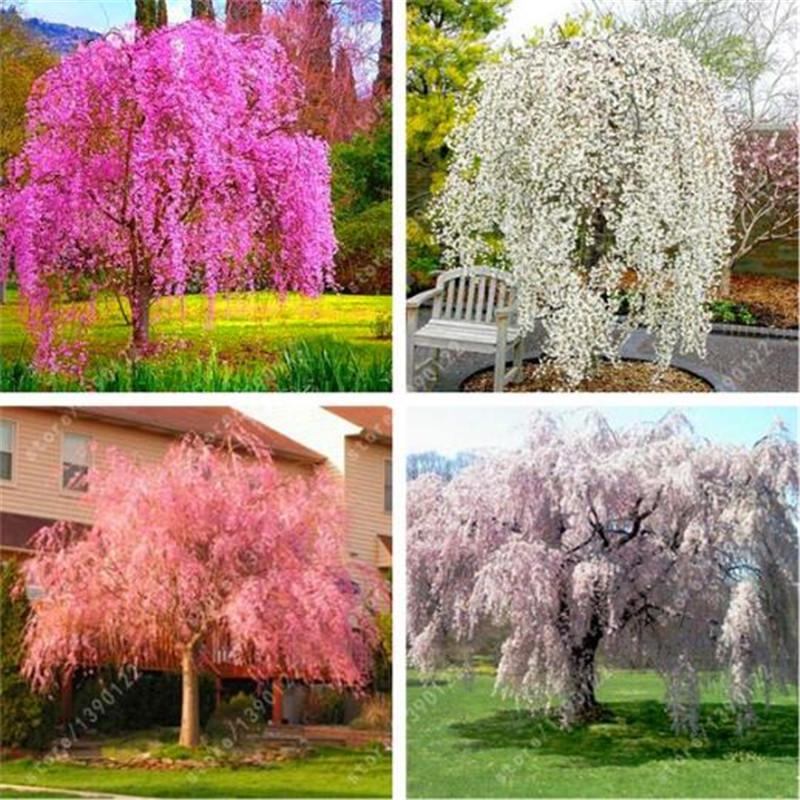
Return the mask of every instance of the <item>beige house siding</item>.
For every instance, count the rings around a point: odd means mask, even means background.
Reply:
[[[379,561],[380,535],[391,536],[391,512],[384,509],[384,494],[385,462],[391,460],[391,447],[378,443],[369,443],[356,436],[347,436],[345,443],[345,482],[346,502],[349,520],[348,556],[376,565]]]
[[[107,449],[112,446],[143,462],[158,462],[177,437],[137,428],[84,418],[48,409],[22,408],[8,408],[0,411],[0,419],[16,422],[12,478],[10,482],[0,481],[0,507],[4,512],[79,522],[92,522],[92,510],[82,493],[63,489],[61,485],[61,456],[63,433],[73,433],[89,435],[96,446],[94,466],[102,468],[107,459]],[[289,474],[311,474],[313,465],[277,458],[275,464]]]

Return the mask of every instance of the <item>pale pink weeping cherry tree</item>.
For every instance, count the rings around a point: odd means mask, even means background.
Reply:
[[[10,169],[10,184],[0,193],[0,280],[13,265],[28,304],[38,369],[57,370],[87,357],[81,343],[57,341],[57,301],[77,286],[92,296],[112,291],[128,299],[135,352],[148,348],[151,304],[159,297],[199,287],[212,298],[219,291],[265,284],[314,296],[333,283],[334,241],[327,144],[298,130],[297,120],[303,103],[302,85],[281,47],[270,36],[230,35],[213,23],[194,21],[139,37],[115,33],[78,50],[37,81],[28,104],[27,144]]]
[[[372,652],[378,640],[373,611],[386,594],[377,573],[362,567],[356,576],[344,560],[344,517],[340,487],[329,474],[320,471],[312,477],[285,476],[255,444],[243,453],[240,448],[211,446],[192,436],[173,447],[159,464],[139,464],[113,449],[103,455],[103,468],[90,471],[88,498],[96,512],[91,530],[79,532],[62,523],[37,533],[34,557],[23,565],[24,581],[42,589],[26,631],[24,672],[35,688],[47,691],[65,670],[109,664],[141,668],[172,664],[182,673],[183,699],[180,744],[194,747],[199,741],[198,674],[224,652],[224,662],[244,666],[255,679],[289,678],[363,689],[369,680]]]
[[[504,638],[497,674],[497,686],[535,710],[557,710],[566,723],[595,718],[600,710],[595,692],[599,659],[610,666],[621,659],[656,668],[665,679],[667,704],[676,730],[697,730],[702,675],[726,672],[731,702],[741,725],[753,721],[753,699],[756,688],[796,681],[797,629],[797,445],[778,427],[750,448],[718,445],[697,436],[684,417],[672,413],[657,424],[614,431],[601,415],[592,415],[576,430],[545,414],[533,418],[527,442],[518,451],[488,454],[447,481],[425,474],[410,484],[408,496],[409,630],[412,662],[427,673],[485,643],[487,634]]]

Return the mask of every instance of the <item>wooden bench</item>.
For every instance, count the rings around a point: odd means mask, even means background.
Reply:
[[[523,337],[516,323],[516,302],[513,288],[509,284],[509,275],[503,271],[487,268],[479,268],[467,272],[461,269],[445,271],[438,276],[435,288],[418,294],[407,301],[407,377],[410,390],[414,389],[417,375],[430,367],[437,380],[441,370],[441,350],[494,354],[494,391],[501,391],[509,381],[519,381],[522,377]],[[419,312],[421,305],[433,301],[432,318],[419,328]],[[415,364],[415,351],[418,346],[433,349],[433,356],[419,364]],[[506,373],[506,360],[509,349],[513,350],[513,368]]]

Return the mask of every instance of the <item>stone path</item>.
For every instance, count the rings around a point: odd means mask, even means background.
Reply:
[[[798,338],[777,338],[755,335],[750,331],[748,336],[730,335],[719,330],[710,335],[707,346],[707,356],[704,361],[690,355],[673,358],[673,365],[691,372],[707,380],[718,392],[798,392]],[[432,387],[428,384],[428,391],[449,392],[459,391],[463,381],[476,372],[493,366],[493,360],[485,355],[442,351],[443,367],[439,381]],[[651,360],[653,356],[652,339],[645,331],[635,331],[622,348],[622,357],[640,360]],[[526,341],[524,359],[535,359],[542,353],[537,343],[541,338],[535,334]],[[431,353],[425,349],[417,349],[417,364],[429,358]],[[418,392],[421,386],[412,388]]]

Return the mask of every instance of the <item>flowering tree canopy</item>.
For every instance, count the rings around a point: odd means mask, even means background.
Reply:
[[[111,36],[83,48],[43,76],[35,86],[28,107],[28,142],[11,169],[11,185],[2,194],[2,277],[13,263],[37,324],[38,366],[54,367],[58,352],[53,340],[54,304],[60,289],[78,279],[94,293],[111,289],[129,298],[136,347],[148,343],[148,307],[158,296],[183,293],[190,283],[201,285],[210,296],[224,288],[250,288],[257,278],[267,278],[281,293],[290,289],[316,295],[332,280],[334,248],[327,144],[318,139],[298,134],[295,125],[303,99],[300,85],[281,47],[272,38],[229,35],[206,21],[195,21],[137,38]]]
[[[540,319],[547,335],[544,348],[573,386],[586,375],[597,355],[614,358],[630,330],[642,324],[655,335],[659,363],[666,366],[676,348],[702,353],[711,322],[703,303],[717,284],[728,253],[733,194],[730,136],[715,80],[681,45],[632,32],[567,39],[551,38],[480,68],[477,100],[464,109],[464,120],[450,137],[453,156],[445,186],[433,208],[433,218],[445,249],[445,263],[470,268],[489,262],[511,270],[517,285],[520,325],[529,332]],[[622,323],[618,318],[621,290],[627,291],[629,311]]]
[[[544,414],[533,418],[527,445],[512,453],[494,453],[463,469],[449,483],[434,474],[419,477],[408,486],[409,630],[412,662],[428,672],[455,654],[457,647],[480,647],[487,633],[504,638],[497,676],[497,685],[537,710],[557,705],[566,721],[591,718],[598,712],[595,687],[598,654],[609,664],[624,662],[658,669],[667,683],[667,703],[676,728],[697,729],[701,670],[727,671],[731,699],[742,723],[751,721],[755,686],[796,680],[797,626],[797,446],[778,428],[750,448],[717,445],[695,435],[683,416],[671,414],[656,424],[614,432],[601,415],[590,416],[585,426],[573,430]]]
[[[34,557],[23,565],[26,582],[42,589],[25,634],[27,651],[23,670],[36,688],[48,688],[61,668],[96,666],[108,663],[146,668],[166,664],[182,670],[184,690],[181,743],[192,747],[198,740],[197,671],[220,662],[244,666],[254,678],[291,678],[359,687],[367,681],[377,634],[371,604],[382,589],[377,576],[364,567],[356,584],[344,561],[344,516],[339,486],[323,471],[310,478],[285,476],[262,451],[243,453],[231,447],[213,447],[191,437],[172,448],[158,465],[135,463],[119,451],[108,451],[103,469],[90,470],[88,498],[94,509],[94,523],[87,532],[76,532],[63,522],[37,533]]]

